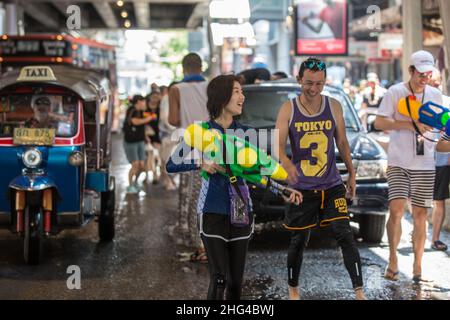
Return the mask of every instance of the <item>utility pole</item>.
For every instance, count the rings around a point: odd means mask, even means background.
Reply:
[[[289,13],[288,9],[290,5],[288,0],[283,0],[281,6],[282,4],[282,15],[285,19],[285,20],[278,23],[278,29],[279,41],[277,45],[277,53],[276,70],[273,71],[283,71],[291,74],[291,60],[290,51],[292,35],[288,30],[288,26],[286,24],[286,19]]]
[[[450,1],[446,0],[439,0],[440,15],[443,23],[444,48],[445,56],[445,67],[444,71],[442,75],[443,83],[443,88],[444,94],[449,95],[450,93],[450,73],[449,69],[450,63],[450,18],[449,14],[450,10]]]
[[[402,19],[403,41],[403,55],[402,62],[403,80],[406,81],[409,79],[408,69],[410,61],[410,57],[414,52],[423,49],[423,34],[421,4],[422,0],[402,0]],[[445,2],[449,0],[446,0],[440,1]]]
[[[210,71],[208,75],[211,79],[221,74],[221,53],[222,47],[218,47],[214,44],[212,32],[211,27],[211,19],[208,13],[208,16],[204,18],[204,24],[206,24],[206,29],[210,55],[210,62],[209,60],[210,66],[209,71]]]
[[[12,1],[7,2],[2,4],[0,21],[3,25],[0,27],[2,34],[15,35],[24,35],[23,10],[17,3]]]

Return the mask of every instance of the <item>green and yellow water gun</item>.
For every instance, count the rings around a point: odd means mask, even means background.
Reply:
[[[230,168],[233,175],[230,180],[239,177],[250,183],[265,187],[269,187],[277,193],[289,197],[291,192],[282,185],[272,180],[283,181],[287,179],[288,175],[284,168],[280,164],[264,151],[247,141],[233,135],[223,134],[215,130],[211,130],[207,122],[190,124],[186,129],[184,136],[185,143],[191,147],[201,152],[205,158],[211,160],[217,164],[224,166],[224,157]],[[201,174],[205,179],[208,179],[208,175],[204,170]],[[226,150],[226,158],[223,154],[224,149]],[[228,176],[227,172],[221,174]]]

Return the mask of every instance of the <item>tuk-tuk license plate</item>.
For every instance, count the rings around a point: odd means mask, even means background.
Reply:
[[[14,128],[13,143],[19,145],[53,145],[55,138],[55,129],[39,128]]]

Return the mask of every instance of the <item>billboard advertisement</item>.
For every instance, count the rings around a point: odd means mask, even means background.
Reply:
[[[325,55],[342,56],[348,54],[348,0],[298,0],[295,9],[296,16],[295,17],[296,55],[312,55],[316,56]]]

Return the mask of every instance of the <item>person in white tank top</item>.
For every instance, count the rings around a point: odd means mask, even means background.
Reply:
[[[209,118],[206,107],[206,95],[207,81],[200,82],[184,82],[176,85],[180,95],[180,111],[179,115],[180,119],[180,127],[185,128],[191,124],[196,121],[207,121]]]
[[[206,106],[207,98],[206,89],[208,84],[204,77],[201,75],[202,71],[201,59],[196,53],[191,53],[183,58],[183,66],[184,78],[182,82],[172,87],[169,93],[169,123],[175,127],[184,128],[196,121],[207,121],[209,117]]]
[[[207,99],[206,88],[207,90],[207,82],[202,75],[202,60],[196,53],[190,53],[184,57],[182,62],[184,77],[182,83],[172,86],[169,92],[169,116],[168,120],[170,125],[184,129],[189,125],[196,121],[205,121],[209,120],[209,114],[206,107]],[[201,184],[201,179],[198,173],[192,172],[180,175],[179,200],[179,215],[178,220],[175,226],[176,231],[173,234],[177,236],[177,240],[185,245],[197,248],[195,252],[191,255],[191,261],[198,261],[203,262],[207,261],[206,254],[200,239],[197,228],[197,202]]]

